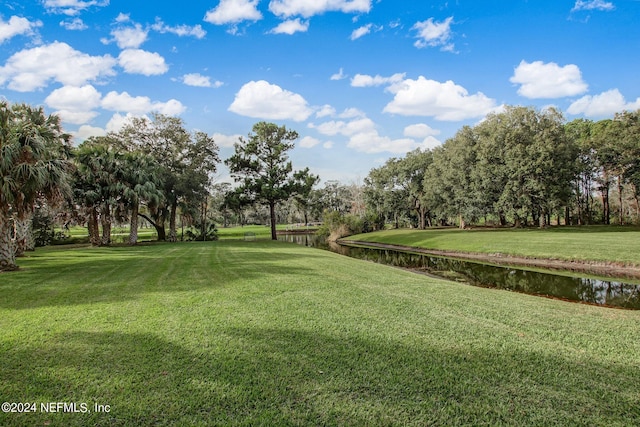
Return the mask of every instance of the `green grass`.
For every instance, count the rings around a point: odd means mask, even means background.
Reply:
[[[446,229],[419,230],[411,229],[388,230],[352,236],[346,239],[411,246],[432,249],[495,254],[496,253],[537,258],[615,262],[640,266],[640,227],[590,226],[588,227],[557,227],[546,229],[477,229],[470,230]]]
[[[0,274],[0,400],[11,402],[69,402],[110,405],[110,413],[0,413],[0,426],[261,425],[519,425],[558,425],[623,426],[640,424],[640,312],[593,307],[496,290],[464,286],[292,244],[266,241],[229,241],[147,245],[131,248],[46,248],[20,260],[21,272]]]

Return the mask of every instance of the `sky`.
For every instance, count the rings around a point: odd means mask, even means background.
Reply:
[[[617,112],[640,109],[640,0],[250,0],[170,1],[70,0],[5,0],[0,7],[0,99],[44,106],[47,113],[60,114],[65,130],[73,135],[76,146],[87,138],[119,130],[129,116],[149,116],[153,112],[182,117],[187,129],[211,134],[219,146],[221,159],[229,158],[240,136],[247,136],[256,122],[267,120],[297,131],[300,137],[290,155],[296,169],[308,167],[324,181],[338,180],[345,184],[361,183],[371,169],[416,148],[431,149],[443,143],[465,125],[474,125],[508,105],[559,108],[567,120],[611,118]],[[227,169],[221,164],[217,180],[230,181]]]

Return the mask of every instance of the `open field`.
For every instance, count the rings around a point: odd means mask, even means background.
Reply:
[[[502,291],[460,285],[293,244],[265,241],[229,241],[146,245],[130,248],[45,248],[19,260],[22,271],[0,274],[0,395],[5,402],[37,402],[37,413],[0,413],[0,426],[261,425],[556,425],[624,426],[640,424],[640,312],[586,306]],[[87,403],[90,413],[42,413],[42,402]],[[95,404],[110,405],[108,414],[93,412]]]
[[[600,226],[589,226],[587,227],[557,227],[546,229],[476,229],[469,230],[452,229],[430,229],[424,230],[408,229],[390,230],[350,236],[345,240],[353,240],[402,245],[436,250],[507,255],[575,261],[599,261],[640,266],[640,227]]]

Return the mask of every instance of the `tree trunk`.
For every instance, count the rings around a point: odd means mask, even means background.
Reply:
[[[459,214],[459,227],[460,229],[464,229],[465,228],[466,224],[462,215],[463,214]]]
[[[177,208],[177,202],[173,202],[170,209],[170,213],[169,228],[170,228],[168,241],[173,242],[177,242],[176,216]]]
[[[565,206],[564,221],[564,225],[566,226],[571,225],[571,219],[569,206]]]
[[[0,214],[0,271],[12,271],[18,269],[15,259],[15,246],[12,237],[12,227],[10,219],[5,217]]]
[[[138,203],[134,203],[131,209],[130,227],[129,240],[128,245],[136,245],[138,240]]]
[[[623,195],[622,176],[618,176],[617,183],[618,190],[619,212],[619,224],[622,225],[624,224],[623,201]]]
[[[101,219],[102,227],[102,231],[101,244],[105,246],[110,245],[111,241],[111,221],[112,221],[110,209],[108,202],[103,205]]]
[[[101,240],[99,233],[98,218],[98,214],[96,206],[91,206],[89,209],[88,229],[89,235],[89,239],[92,246],[100,246]]]
[[[145,219],[146,220],[155,228],[158,238],[159,241],[165,241],[166,239],[166,235],[164,225],[164,223],[160,224],[159,224],[155,222],[149,217],[148,216],[138,212],[137,215]]]
[[[607,186],[602,188],[602,192],[603,214],[603,223],[607,225],[611,224],[610,223],[609,199],[609,187]]]
[[[14,245],[16,257],[22,257],[27,249],[28,251],[27,244],[31,230],[31,216],[26,217],[28,218],[20,219],[14,218],[15,236],[15,241]]]
[[[273,201],[269,201],[270,218],[271,234],[271,239],[273,240],[277,240],[276,229],[276,225],[275,206],[275,202]]]

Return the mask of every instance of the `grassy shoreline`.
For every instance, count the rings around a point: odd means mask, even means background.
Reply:
[[[640,361],[640,312],[616,310],[568,303],[502,291],[464,286],[340,256],[329,252],[280,242],[223,241],[108,248],[43,249],[19,261],[23,271],[1,275],[0,288],[0,394],[4,401],[84,402],[110,405],[110,413],[0,413],[0,425],[452,425],[631,425],[640,423],[640,395],[636,386]]]
[[[402,245],[433,250],[504,255],[555,260],[615,263],[632,266],[640,266],[640,227],[601,226],[587,227],[557,227],[546,229],[473,229],[469,230],[449,229],[431,229],[423,230],[409,229],[389,230],[349,236],[347,240]]]

